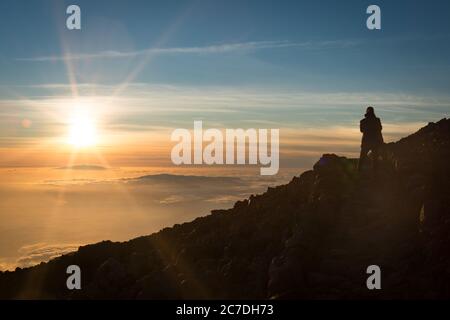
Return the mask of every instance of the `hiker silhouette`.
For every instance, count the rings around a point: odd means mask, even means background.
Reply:
[[[374,169],[376,170],[378,165],[378,157],[380,148],[384,143],[382,133],[382,127],[380,119],[376,116],[373,107],[369,106],[366,110],[365,118],[360,121],[360,130],[363,134],[362,138],[360,158],[358,167],[360,171],[368,159],[368,154],[370,150],[372,156]]]

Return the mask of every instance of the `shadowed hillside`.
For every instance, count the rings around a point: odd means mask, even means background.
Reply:
[[[209,215],[184,224],[164,229],[153,235],[137,238],[124,243],[103,242],[81,247],[78,251],[28,269],[0,273],[0,298],[79,298],[98,299],[113,298],[136,299],[199,298],[375,298],[450,298],[450,171],[448,163],[450,158],[450,120],[444,119],[436,123],[431,123],[414,134],[399,141],[385,145],[384,158],[377,173],[366,167],[360,175],[357,171],[357,160],[329,154],[322,157],[314,166],[313,170],[305,172],[286,185],[268,189],[266,193],[236,203],[233,209],[214,211]],[[69,291],[66,287],[66,267],[72,264],[80,265],[82,272],[82,290]],[[369,291],[366,287],[366,267],[374,264],[380,266],[382,271],[382,290]]]

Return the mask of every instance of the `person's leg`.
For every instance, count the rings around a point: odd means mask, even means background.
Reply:
[[[371,150],[372,153],[373,165],[374,172],[376,172],[378,171],[379,161],[378,156],[379,158],[379,147],[377,146],[373,146]]]
[[[369,151],[365,145],[362,145],[358,164],[358,170],[361,171],[363,166],[367,159],[367,155],[368,151]]]

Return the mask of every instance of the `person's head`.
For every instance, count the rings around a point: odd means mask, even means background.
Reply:
[[[368,116],[375,116],[374,109],[374,108],[370,106],[368,107],[367,107],[365,116],[367,117]]]

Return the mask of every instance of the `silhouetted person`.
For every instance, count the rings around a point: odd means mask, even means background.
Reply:
[[[360,121],[360,131],[363,133],[362,140],[360,158],[358,167],[360,171],[362,167],[367,160],[369,151],[372,151],[372,156],[374,160],[374,169],[377,169],[378,156],[380,147],[383,145],[382,127],[380,119],[376,116],[374,112],[374,108],[369,106],[366,110],[365,118]]]

